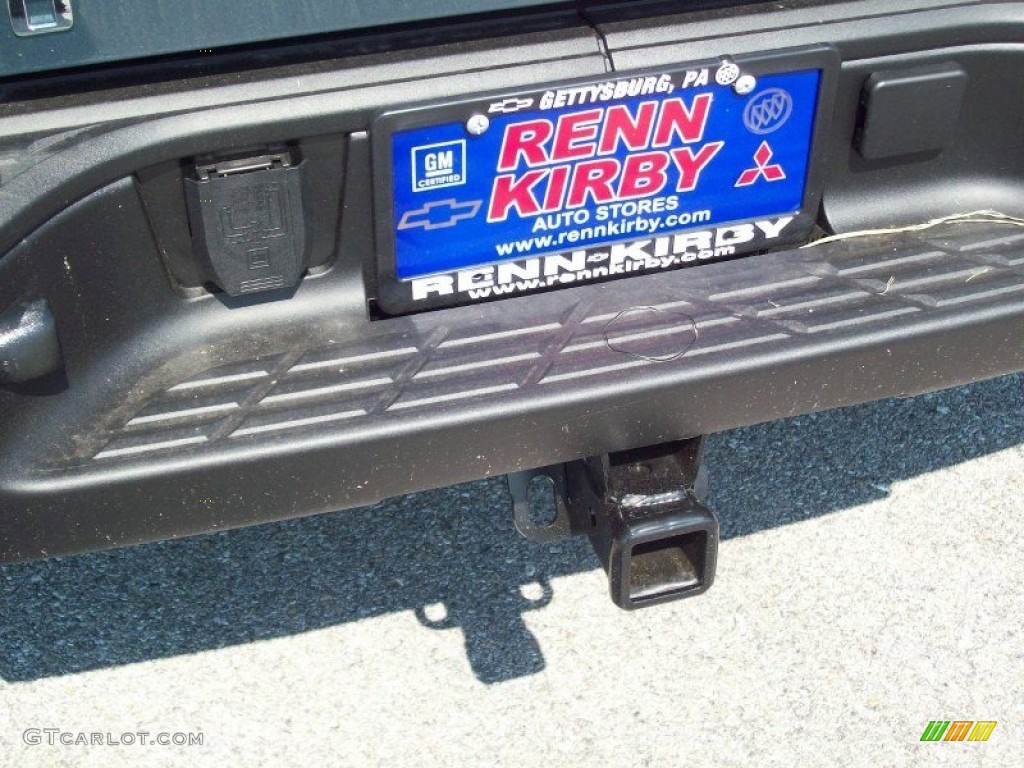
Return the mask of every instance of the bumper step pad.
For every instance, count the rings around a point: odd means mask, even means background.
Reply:
[[[302,346],[291,326],[257,359],[223,359],[198,366],[195,348],[163,363],[159,378],[120,380],[114,365],[108,379],[117,410],[84,414],[82,423],[99,425],[92,432],[40,430],[0,461],[0,561],[93,549],[367,504],[383,497],[885,397],[907,395],[1024,369],[1024,231],[1004,225],[962,223],[920,233],[869,237],[473,306],[361,323],[349,336]],[[50,406],[75,395],[74,382]]]
[[[225,442],[262,440],[292,434],[360,429],[379,420],[486,403],[557,398],[560,393],[629,382],[642,391],[646,375],[691,377],[726,363],[739,366],[776,355],[815,350],[834,343],[871,343],[879,333],[899,333],[926,322],[963,323],[966,312],[1002,307],[1024,311],[1024,231],[1004,226],[964,225],[922,236],[889,236],[843,242],[568,291],[369,324],[365,339],[320,348],[283,350],[279,356],[219,366],[190,377],[163,391],[149,393],[135,415],[103,437],[93,459],[105,462],[207,450]]]

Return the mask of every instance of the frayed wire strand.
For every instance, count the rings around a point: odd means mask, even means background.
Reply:
[[[954,214],[932,219],[923,223],[901,227],[885,228],[855,231],[828,236],[802,246],[802,249],[845,240],[873,236],[922,231],[947,223],[967,224],[972,223],[1000,223],[1015,226],[1024,227],[1024,218],[1012,216],[993,210],[979,210],[971,212]]]

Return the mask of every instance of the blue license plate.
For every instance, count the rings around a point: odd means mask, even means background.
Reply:
[[[513,296],[589,282],[707,263],[798,241],[810,234],[820,186],[814,161],[814,138],[824,113],[823,84],[831,75],[834,52],[825,48],[783,56],[719,61],[676,70],[579,83],[383,115],[374,128],[374,150],[378,173],[377,203],[388,215],[379,218],[380,304],[387,312],[402,312]]]

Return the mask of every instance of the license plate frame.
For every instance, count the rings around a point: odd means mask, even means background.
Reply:
[[[675,67],[568,81],[438,103],[409,106],[380,114],[371,127],[376,246],[376,304],[384,314],[394,315],[519,296],[576,285],[708,263],[807,240],[814,226],[823,186],[830,113],[833,105],[840,57],[833,46],[813,47],[706,60]],[[639,179],[645,163],[669,163],[662,170],[686,204],[680,215],[701,216],[685,224],[621,237],[568,220],[554,235],[563,238],[555,248],[519,235],[553,213],[597,216],[596,206],[620,203],[618,211],[633,210],[625,204],[672,197],[643,192]],[[532,243],[530,252],[486,258],[485,245]],[[602,239],[566,242],[573,227],[579,232],[604,232]],[[731,190],[723,179],[731,180],[745,152],[750,160]],[[560,186],[562,195],[553,212],[544,190]],[[805,143],[798,152],[783,143],[800,132]],[[546,139],[531,134],[531,125],[543,134],[545,121],[552,127]],[[472,253],[445,250],[461,240]],[[610,272],[607,268],[626,259],[627,271]],[[458,195],[475,188],[475,200],[461,201]],[[808,84],[813,78],[814,104],[807,106]],[[612,107],[617,107],[617,131],[610,130]],[[713,120],[742,121],[742,126],[717,125]],[[631,197],[606,199],[628,187]],[[618,177],[609,181],[613,162],[619,162]],[[698,207],[713,196],[717,208]],[[577,177],[597,174],[599,179],[576,182]],[[643,93],[651,83],[666,90]],[[723,188],[711,194],[709,178]],[[509,176],[499,191],[498,176]],[[488,144],[476,143],[489,132]],[[490,185],[491,196],[478,193]],[[634,171],[626,183],[629,163]]]

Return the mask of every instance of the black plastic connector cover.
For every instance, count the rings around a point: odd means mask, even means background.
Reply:
[[[281,152],[202,164],[195,166],[195,178],[186,178],[185,183],[194,250],[198,258],[206,263],[217,286],[231,296],[291,288],[298,284],[309,263],[307,224],[302,195],[303,162],[293,166],[289,153]]]
[[[957,63],[944,63],[901,70],[878,71],[872,74],[865,84],[862,96],[863,118],[856,137],[857,150],[867,161],[938,152],[947,147],[953,139],[966,93],[968,77],[966,71]]]

